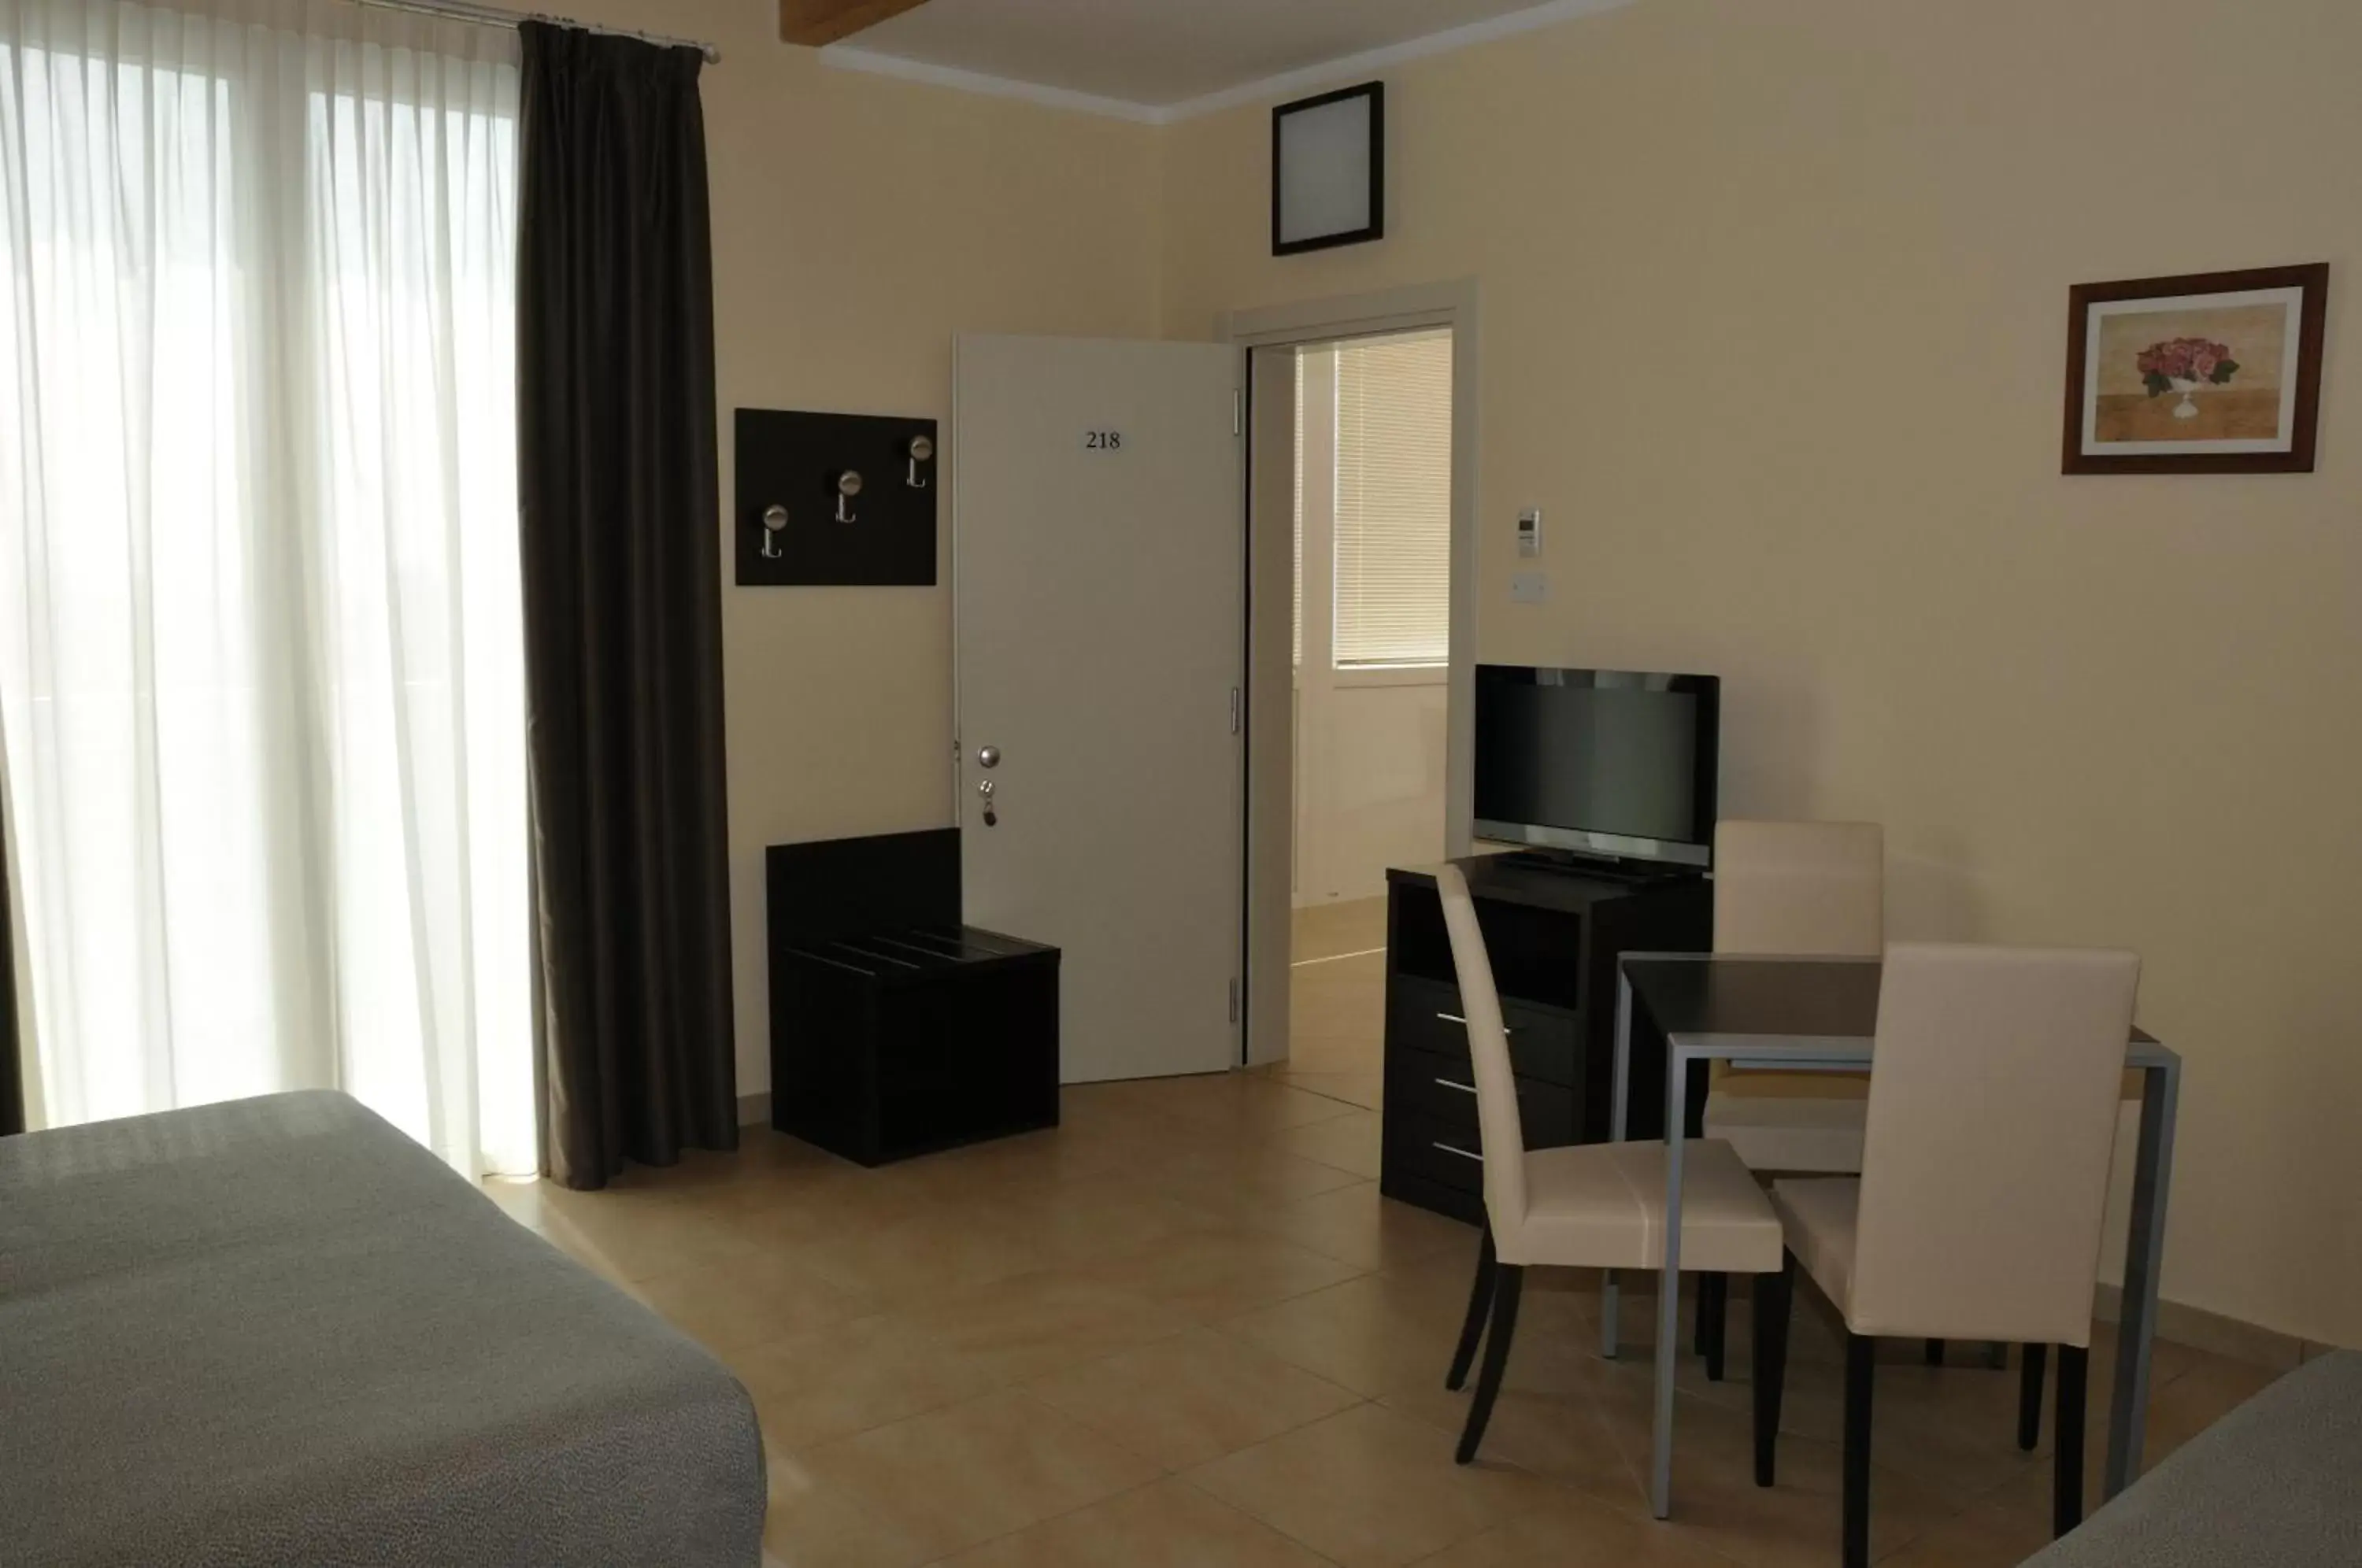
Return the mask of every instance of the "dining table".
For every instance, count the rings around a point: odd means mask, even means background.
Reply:
[[[1631,1088],[1634,1028],[1644,1022],[1664,1040],[1667,1139],[1664,1245],[1659,1283],[1650,1491],[1654,1516],[1670,1517],[1679,1292],[1683,1131],[1689,1126],[1694,1069],[1716,1060],[1748,1068],[1831,1073],[1873,1071],[1882,963],[1879,958],[1628,952],[1618,960],[1611,1137],[1625,1139]],[[2137,1027],[2128,1039],[2126,1065],[2139,1083],[2139,1134],[2134,1166],[2103,1496],[2112,1498],[2140,1474],[2181,1066],[2179,1055]],[[1617,1283],[1611,1273],[1603,1287],[1603,1334],[1607,1353],[1614,1355],[1617,1317]]]

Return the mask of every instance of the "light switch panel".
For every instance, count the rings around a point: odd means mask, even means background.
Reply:
[[[1517,571],[1512,580],[1512,600],[1517,603],[1538,604],[1548,602],[1549,586],[1547,573],[1538,570]]]

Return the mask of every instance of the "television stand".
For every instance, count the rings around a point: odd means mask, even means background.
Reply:
[[[1538,1148],[1606,1141],[1612,1121],[1617,957],[1628,952],[1705,952],[1712,946],[1711,883],[1685,867],[1595,865],[1553,857],[1539,867],[1519,855],[1490,855],[1453,862],[1463,871],[1485,937],[1505,1021],[1527,1144]],[[1469,1048],[1455,966],[1432,868],[1390,868],[1380,1187],[1385,1196],[1475,1223],[1484,1219],[1483,1165]],[[1661,1137],[1666,1097],[1663,1037],[1635,1021],[1629,1136]],[[1705,1099],[1694,1078],[1689,1102],[1693,1137]]]

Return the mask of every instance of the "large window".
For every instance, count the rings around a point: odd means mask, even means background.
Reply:
[[[333,6],[286,9],[277,28],[209,8],[18,0],[0,15],[0,722],[21,856],[39,1120],[56,1125],[293,1088],[342,1087],[469,1172],[534,1167],[513,376],[517,45],[513,33]]]

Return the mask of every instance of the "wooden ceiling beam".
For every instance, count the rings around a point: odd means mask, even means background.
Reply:
[[[789,43],[814,47],[837,42],[916,7],[924,0],[779,0],[781,37]]]

